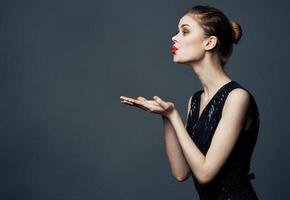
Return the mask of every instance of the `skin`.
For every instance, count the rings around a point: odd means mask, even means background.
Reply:
[[[236,88],[230,92],[223,107],[222,116],[216,129],[209,149],[206,155],[202,154],[190,137],[180,116],[173,102],[166,101],[155,95],[151,101],[141,96],[136,99],[124,96],[120,97],[121,103],[139,108],[149,112],[161,115],[164,121],[165,137],[167,148],[167,152],[172,172],[178,181],[183,181],[188,178],[192,171],[201,184],[207,184],[215,177],[231,153],[241,131],[250,119],[247,116],[250,100],[250,96],[246,90],[240,88]],[[181,63],[191,67],[203,86],[204,91],[201,96],[199,115],[200,116],[203,110],[214,95],[223,85],[232,80],[229,77],[224,71],[218,59],[217,55],[213,50],[217,42],[217,37],[213,36],[205,36],[202,28],[194,16],[187,14],[180,19],[178,26],[179,32],[171,38],[174,44],[178,49],[173,56],[174,63]],[[188,99],[188,106],[187,115],[190,107],[189,103],[192,96]]]

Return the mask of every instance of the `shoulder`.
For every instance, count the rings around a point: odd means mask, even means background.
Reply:
[[[248,88],[244,87],[243,85],[238,82],[234,81],[234,83],[229,87],[231,88],[228,95],[229,98],[245,98],[249,100],[252,98],[252,95]]]
[[[227,111],[240,110],[240,109],[244,110],[248,108],[250,104],[251,100],[251,95],[249,91],[243,88],[236,88],[229,92],[229,93],[226,99],[224,107],[225,112]]]
[[[233,100],[237,100],[241,99],[241,101],[245,101],[250,100],[250,97],[251,95],[249,91],[243,88],[234,88],[233,90],[229,92],[228,97],[228,99]]]

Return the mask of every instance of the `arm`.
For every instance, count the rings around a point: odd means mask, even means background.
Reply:
[[[228,96],[225,103],[222,113],[222,116],[216,129],[213,137],[208,151],[206,155],[204,156],[197,147],[191,139],[187,131],[184,127],[178,112],[175,108],[168,117],[170,121],[176,132],[177,138],[179,142],[185,157],[192,171],[198,180],[201,184],[205,184],[211,181],[219,171],[225,162],[232,150],[236,142],[243,125],[246,117],[246,113],[249,106],[250,101],[250,97],[247,91],[238,88],[233,90]]]
[[[174,128],[173,128],[171,123],[167,117],[162,116],[163,122],[164,131],[164,135],[166,150],[167,155],[171,169],[173,176],[179,181],[183,181],[187,179],[189,177],[191,170],[183,154],[183,152],[180,145],[175,132]],[[188,116],[190,108],[190,104],[192,96],[191,96],[189,101],[188,103],[188,107],[187,116]]]

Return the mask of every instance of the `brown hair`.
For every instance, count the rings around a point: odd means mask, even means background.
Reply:
[[[233,47],[233,43],[237,44],[242,36],[242,30],[240,25],[234,20],[229,21],[227,17],[225,16],[223,12],[218,9],[211,6],[196,5],[187,11],[186,14],[189,14],[196,19],[203,29],[206,37],[212,36],[213,35],[217,37],[218,39],[217,43],[214,49],[218,54],[221,65],[224,66],[227,62],[232,52]]]

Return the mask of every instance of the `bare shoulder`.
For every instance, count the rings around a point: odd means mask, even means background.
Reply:
[[[231,99],[242,99],[242,101],[246,101],[250,100],[250,93],[246,90],[242,88],[236,88],[234,89],[230,92],[229,93],[228,98]]]
[[[246,89],[240,88],[236,88],[234,89],[230,92],[229,93],[228,97],[231,98],[239,98],[248,99],[250,98],[250,94],[249,93]]]
[[[245,109],[249,106],[250,102],[250,93],[246,90],[242,88],[235,88],[229,93],[224,105],[225,109],[226,110],[232,108],[240,108]]]

